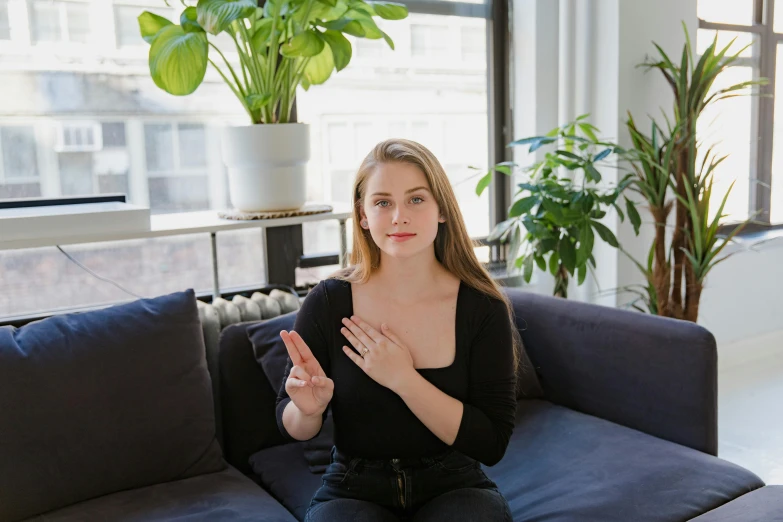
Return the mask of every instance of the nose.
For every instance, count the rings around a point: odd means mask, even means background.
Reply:
[[[404,214],[405,210],[402,207],[398,206],[394,214],[393,219],[393,225],[397,225],[401,223],[405,224],[409,224],[410,220],[408,216]]]

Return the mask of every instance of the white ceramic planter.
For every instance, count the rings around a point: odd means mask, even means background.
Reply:
[[[228,170],[230,202],[236,210],[248,212],[275,211],[301,208],[306,200],[306,166],[310,156],[310,144],[309,125],[301,123],[283,124],[261,124],[225,127],[222,132],[221,143],[223,160]]]

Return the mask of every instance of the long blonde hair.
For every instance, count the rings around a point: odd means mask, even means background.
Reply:
[[[442,266],[466,284],[483,294],[504,301],[512,327],[514,369],[518,368],[522,344],[516,325],[512,306],[499,285],[493,279],[477,258],[474,249],[477,245],[470,237],[450,182],[440,162],[426,147],[414,141],[403,139],[388,139],[377,144],[362,162],[355,179],[353,189],[353,245],[349,266],[336,272],[329,277],[355,283],[365,283],[380,265],[381,252],[368,231],[360,226],[363,199],[369,177],[380,164],[394,162],[405,163],[417,166],[424,174],[437,204],[441,215],[445,218],[445,223],[439,223],[435,242],[435,256]]]

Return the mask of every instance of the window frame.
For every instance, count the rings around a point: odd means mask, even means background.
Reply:
[[[771,223],[772,168],[774,137],[774,119],[776,72],[778,45],[783,43],[783,33],[774,33],[775,0],[753,0],[752,25],[741,25],[706,21],[699,17],[698,24],[699,29],[722,31],[750,34],[755,36],[752,48],[752,57],[743,57],[736,62],[736,66],[751,66],[753,73],[753,79],[768,78],[768,85],[760,87],[760,96],[753,96],[751,117],[752,127],[751,142],[755,143],[755,147],[751,145],[751,163],[749,167],[749,215],[759,212],[740,234],[742,235],[755,234],[766,230],[783,228],[783,223]],[[739,223],[726,223],[720,227],[721,233],[727,233],[737,228]]]

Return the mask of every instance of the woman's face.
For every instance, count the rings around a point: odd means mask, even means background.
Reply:
[[[439,213],[439,209],[423,172],[415,164],[395,163],[381,163],[367,180],[362,210],[362,220],[368,222],[364,229],[369,229],[373,239],[380,249],[389,255],[396,257],[408,257],[431,247],[437,234],[439,221],[444,222]]]

